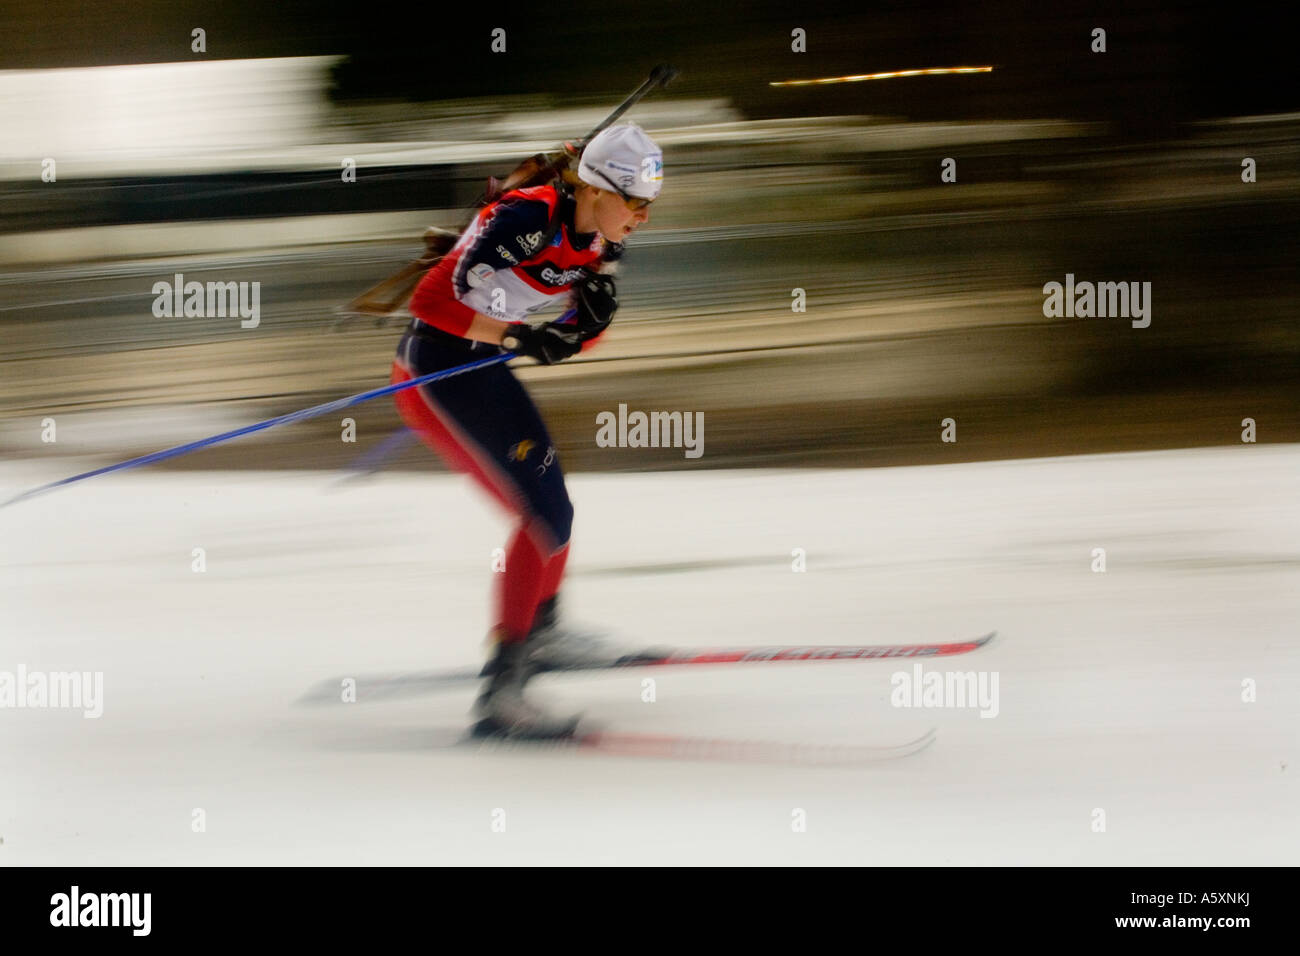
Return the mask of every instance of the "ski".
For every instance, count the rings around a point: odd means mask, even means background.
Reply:
[[[978,650],[992,640],[997,632],[990,632],[972,640],[924,644],[867,645],[808,645],[762,646],[704,649],[678,648],[631,654],[615,661],[580,667],[544,667],[538,673],[606,671],[645,667],[808,661],[887,660],[958,655]],[[371,702],[421,695],[468,686],[482,679],[481,668],[464,668],[448,670],[337,678],[319,683],[300,699],[300,703],[319,704],[344,701]]]
[[[791,764],[805,766],[841,767],[859,766],[905,757],[923,750],[935,740],[938,731],[932,727],[918,737],[893,745],[816,744],[803,742],[596,731],[580,732],[569,738],[537,740],[523,738],[466,736],[456,744],[486,754],[513,753],[562,753],[701,762],[772,764]]]

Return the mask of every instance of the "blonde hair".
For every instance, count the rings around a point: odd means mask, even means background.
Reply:
[[[602,192],[611,192],[609,190],[596,186],[581,179],[574,170],[567,168],[561,171],[561,179],[569,188],[572,193],[576,194],[579,190],[594,192],[598,194]]]

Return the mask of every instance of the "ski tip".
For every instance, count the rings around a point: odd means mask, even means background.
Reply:
[[[962,641],[955,641],[950,643],[934,645],[928,645],[932,652],[938,656],[966,654],[981,649],[996,637],[998,631],[990,631],[978,637]]]

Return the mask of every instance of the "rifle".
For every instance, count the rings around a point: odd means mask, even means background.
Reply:
[[[561,148],[549,154],[538,153],[524,160],[503,180],[490,176],[484,194],[459,232],[430,226],[423,234],[425,253],[392,275],[363,292],[342,308],[340,312],[381,317],[390,315],[406,303],[423,275],[450,251],[477,211],[510,191],[548,183],[558,178],[571,178],[570,167],[579,157],[589,141],[613,123],[642,98],[657,87],[665,87],[679,74],[675,68],[662,63],[652,70],[646,80],[600,123],[579,140],[563,142]]]

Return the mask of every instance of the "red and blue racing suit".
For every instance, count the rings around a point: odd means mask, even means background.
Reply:
[[[573,512],[556,450],[536,407],[506,364],[497,364],[395,394],[402,420],[454,469],[468,474],[518,519],[497,589],[498,625],[502,641],[521,641],[529,634],[538,605],[558,593],[568,554]],[[452,249],[419,283],[409,305],[415,319],[399,343],[392,373],[393,384],[500,353],[501,347],[464,338],[476,312],[509,322],[522,321],[547,306],[569,304],[571,287],[591,268],[621,255],[622,247],[594,233],[578,233],[574,225],[574,198],[552,184],[513,191],[483,208]]]

